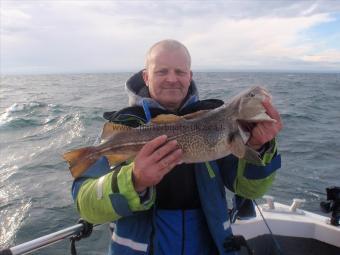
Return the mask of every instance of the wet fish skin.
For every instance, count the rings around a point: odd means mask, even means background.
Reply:
[[[183,116],[167,115],[161,115],[152,120],[153,121],[149,124],[135,128],[107,122],[104,126],[102,134],[102,140],[99,145],[87,147],[68,152],[63,155],[64,159],[69,163],[72,176],[76,178],[82,175],[82,173],[100,157],[105,155],[109,160],[111,164],[117,164],[126,160],[134,157],[145,144],[155,138],[161,135],[167,135],[168,140],[177,140],[179,146],[183,152],[183,163],[195,163],[209,161],[225,157],[231,153],[240,158],[243,158],[256,164],[263,164],[257,152],[246,145],[250,135],[248,128],[249,124],[261,121],[275,121],[266,114],[265,109],[262,104],[263,100],[271,95],[264,88],[258,87],[254,87],[241,93],[225,104],[215,109],[204,111]]]

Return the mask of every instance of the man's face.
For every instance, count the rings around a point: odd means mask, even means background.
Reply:
[[[170,110],[174,111],[178,109],[186,96],[189,88],[192,76],[192,72],[190,70],[190,66],[188,57],[184,50],[185,49],[179,49],[167,50],[159,46],[158,48],[154,49],[149,60],[147,70],[144,71],[143,76],[145,82],[149,89],[150,96],[158,102],[164,107]]]

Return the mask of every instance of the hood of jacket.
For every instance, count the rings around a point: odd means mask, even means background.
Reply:
[[[144,81],[142,74],[143,70],[133,75],[133,76],[128,79],[125,85],[125,88],[127,92],[129,101],[129,106],[143,106],[143,102],[147,104],[150,108],[155,108],[166,109],[162,106],[155,100],[150,97],[149,90]],[[192,80],[189,87],[188,93],[184,100],[179,110],[195,102],[199,99],[198,91],[194,81]]]

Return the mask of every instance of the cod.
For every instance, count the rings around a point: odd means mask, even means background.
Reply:
[[[176,140],[179,148],[183,150],[183,163],[195,163],[215,160],[226,156],[232,154],[241,159],[244,159],[253,164],[261,165],[262,163],[259,153],[248,146],[247,145],[252,127],[259,122],[276,122],[267,113],[262,103],[266,97],[271,97],[267,90],[261,87],[254,87],[242,92],[221,106],[211,110],[204,110],[182,116],[170,114],[159,115],[151,120],[148,124],[134,128],[119,124],[108,122],[104,125],[101,137],[101,141],[98,145],[86,147],[67,152],[62,157],[68,162],[71,173],[74,178],[78,178],[95,162],[102,156],[106,156],[112,166],[133,158],[146,143],[155,138],[162,135],[166,135],[168,140]]]

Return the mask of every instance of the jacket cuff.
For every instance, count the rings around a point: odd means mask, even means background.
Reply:
[[[120,194],[124,196],[127,201],[129,206],[132,211],[137,211],[146,210],[150,208],[152,206],[155,199],[155,195],[154,188],[148,188],[147,193],[142,197],[141,198],[135,190],[132,179],[132,172],[134,165],[133,161],[132,163],[122,167],[119,172],[117,176],[117,183],[119,191]]]
[[[280,155],[277,154],[277,145],[275,139],[266,144],[266,148],[262,156],[262,160],[263,166],[259,166],[249,163],[242,159],[239,159],[237,169],[237,176],[235,179],[233,186],[235,193],[243,197],[250,199],[254,199],[262,196],[268,189],[272,184],[274,180],[276,170],[281,167],[281,160]]]
[[[259,154],[261,160],[260,162],[255,164],[256,163],[246,160],[245,160],[248,164],[262,166],[269,164],[276,154],[277,146],[275,137],[274,139],[266,143],[257,151]]]
[[[277,153],[277,143],[275,138],[269,142],[269,146],[264,153],[262,160],[263,160],[263,163],[267,164],[271,162],[271,161]]]
[[[111,186],[112,172],[97,179],[88,179],[84,181],[81,187],[77,196],[77,208],[80,214],[80,216],[89,222],[94,223],[102,223],[110,221],[115,220],[120,217],[121,211],[113,206],[112,201],[110,196],[112,192]]]

